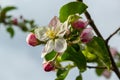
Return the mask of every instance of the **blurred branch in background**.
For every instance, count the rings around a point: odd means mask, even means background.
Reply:
[[[28,20],[26,19],[22,16],[20,16],[17,18],[12,15],[7,15],[7,13],[13,10],[14,10],[18,9],[14,6],[7,6],[2,8],[0,5],[0,26],[2,24],[6,27],[6,31],[10,34],[11,37],[13,37],[15,33],[14,28],[14,26],[18,26],[16,27],[20,28],[20,30],[24,31],[22,32],[27,32],[32,30],[32,27],[33,29],[36,25],[34,22],[34,20]]]

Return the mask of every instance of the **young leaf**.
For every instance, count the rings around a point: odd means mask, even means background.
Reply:
[[[58,69],[57,74],[57,78],[54,80],[64,80],[68,74],[70,70],[70,68],[68,64],[67,68],[63,69]]]
[[[21,22],[21,23],[18,24],[19,28],[24,32],[27,32],[28,30],[28,28],[26,24]]]
[[[96,69],[96,74],[99,76],[101,76],[104,70],[105,69]]]
[[[12,10],[16,9],[16,7],[12,6],[8,6],[4,8],[3,7],[2,12],[4,12],[5,13]]]
[[[14,29],[11,27],[9,27],[6,29],[9,34],[10,34],[11,38],[14,36]]]
[[[51,60],[55,57],[56,53],[57,52],[53,51],[51,52],[47,54],[46,54],[45,58],[47,61]]]
[[[87,44],[88,49],[93,53],[96,54],[100,61],[109,69],[111,65],[111,60],[110,62],[109,54],[106,47],[104,40],[98,37],[94,37],[92,41],[91,42]]]
[[[63,21],[67,20],[68,16],[73,14],[77,14],[75,13],[81,14],[85,11],[87,7],[84,3],[80,2],[71,2],[67,4],[66,4],[63,6],[61,8],[59,14],[61,15],[59,17],[61,22],[65,22]]]
[[[78,51],[75,50],[72,46],[68,46],[67,50],[66,51],[62,56],[62,60],[70,60],[74,62],[75,64],[76,66],[77,64],[78,70],[79,68],[81,72],[82,72],[86,70],[86,61],[85,57],[80,50]]]
[[[0,21],[4,21],[4,20],[7,16],[6,17],[7,12],[13,10],[17,8],[13,6],[8,6],[6,7],[1,10],[0,17]]]
[[[76,78],[76,80],[82,80],[82,75],[80,73]]]

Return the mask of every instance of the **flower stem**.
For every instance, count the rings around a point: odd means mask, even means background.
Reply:
[[[59,53],[56,53],[55,57],[50,61],[55,61],[56,59],[59,55]]]

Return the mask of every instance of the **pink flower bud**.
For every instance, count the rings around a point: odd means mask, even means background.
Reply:
[[[78,20],[74,21],[72,24],[73,28],[78,29],[82,29],[86,28],[87,24],[88,26],[88,21]]]
[[[116,56],[118,52],[116,48],[110,48],[110,51],[113,57],[115,57]]]
[[[18,22],[17,18],[16,18],[12,20],[12,23],[15,25],[19,24],[18,23]]]
[[[26,41],[29,45],[34,46],[38,45],[39,43],[39,42],[36,37],[34,33],[30,33],[29,35],[28,33],[28,37],[27,35]]]
[[[54,68],[54,62],[50,61],[43,63],[43,65],[44,71],[48,72],[54,70],[55,66]]]
[[[104,70],[102,74],[104,76],[107,78],[110,78],[111,74],[111,72],[107,70]]]
[[[87,42],[91,41],[91,39],[92,39],[94,35],[92,31],[92,28],[87,28],[83,30],[80,36],[81,41],[84,43],[89,43]]]

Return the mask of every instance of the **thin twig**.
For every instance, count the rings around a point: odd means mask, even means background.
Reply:
[[[97,69],[107,69],[107,67],[103,66],[87,66],[87,68],[92,69],[96,68]],[[111,67],[110,69],[112,70],[114,68]]]
[[[119,31],[120,31],[120,26],[116,31],[111,34],[106,40],[107,44],[111,38]]]

